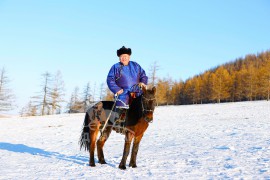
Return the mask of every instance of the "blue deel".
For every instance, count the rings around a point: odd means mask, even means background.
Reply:
[[[121,63],[120,62],[113,65],[110,70],[107,76],[107,84],[110,90],[115,94],[120,90],[123,88],[124,92],[118,96],[118,100],[116,103],[116,107],[118,107],[122,106],[126,108],[128,108],[129,96],[130,92],[135,92],[137,96],[141,94],[141,90],[138,89],[135,85],[141,82],[147,85],[148,79],[144,71],[139,64],[131,60],[127,66],[125,66]]]

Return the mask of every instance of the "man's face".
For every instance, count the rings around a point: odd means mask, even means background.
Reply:
[[[126,54],[121,54],[123,55],[120,55],[119,59],[122,64],[124,65],[128,65],[128,64],[130,60],[130,55]]]

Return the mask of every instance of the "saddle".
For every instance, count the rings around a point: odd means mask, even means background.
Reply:
[[[95,126],[100,123],[101,125],[105,123],[106,119],[106,115],[105,111],[103,107],[103,103],[101,102],[99,102],[87,110],[87,112],[90,118],[89,126]]]

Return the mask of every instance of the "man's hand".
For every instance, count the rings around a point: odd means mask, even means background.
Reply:
[[[119,95],[123,93],[123,89],[120,90],[115,94]]]
[[[147,86],[142,82],[140,82],[139,85],[140,88],[144,88],[142,87],[147,88]]]

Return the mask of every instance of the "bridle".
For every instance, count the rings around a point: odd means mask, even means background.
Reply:
[[[155,98],[147,98],[143,96],[145,95],[140,96],[142,97],[142,100],[141,101],[143,114],[146,114],[148,112],[154,112],[154,109],[146,109],[144,105],[144,101],[148,101],[146,102],[151,101],[153,101],[157,99]],[[149,121],[144,118],[146,122],[151,123],[152,123],[153,120],[151,120]]]

